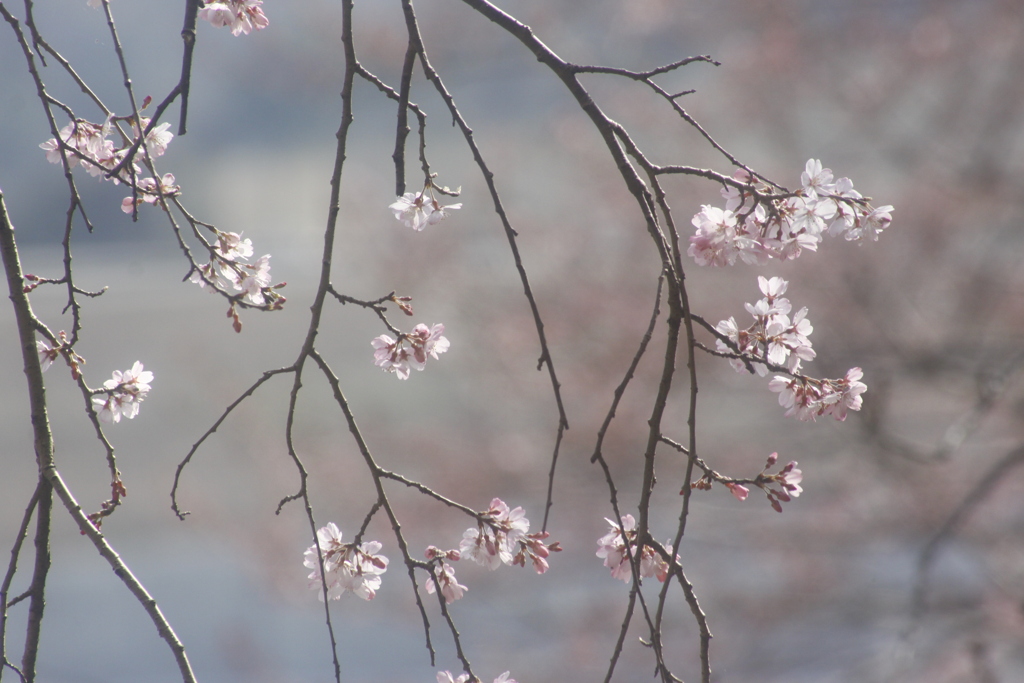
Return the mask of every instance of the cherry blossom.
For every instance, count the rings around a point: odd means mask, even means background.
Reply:
[[[632,515],[627,514],[622,517],[622,527],[613,520],[606,518],[610,526],[609,532],[598,541],[597,557],[604,558],[604,566],[610,568],[612,577],[628,583],[632,580],[632,572],[627,547],[637,553],[637,539],[636,522]],[[645,545],[640,552],[638,562],[641,577],[655,577],[663,583],[667,578],[671,568],[653,546]],[[672,545],[666,542],[665,549],[672,554]]]
[[[271,285],[270,275],[269,254],[260,257],[254,264],[243,264],[239,265],[240,275],[236,288],[244,292],[243,299],[249,303],[256,305],[262,305],[267,302],[263,291]]]
[[[59,131],[59,138],[64,143],[68,167],[73,168],[81,163],[90,175],[107,179],[105,174],[120,165],[134,141],[118,147],[107,137],[116,130],[115,121],[128,120],[137,139],[139,132],[133,117],[119,117],[109,114],[102,125],[79,119],[72,121]],[[166,122],[156,126],[147,133],[144,146],[140,147],[136,153],[137,157],[145,157],[147,151],[152,158],[163,155],[174,136],[169,130],[171,124]],[[62,163],[61,145],[55,137],[39,145],[45,151],[47,160],[52,163]],[[155,193],[158,185],[155,179],[145,179],[138,182],[140,192]],[[176,194],[179,188],[173,186],[173,176],[163,176],[161,191],[165,194]],[[130,213],[133,207],[127,198],[122,204],[122,209]],[[141,117],[140,121],[144,129],[149,123],[151,118]],[[141,171],[134,160],[131,165],[135,175]],[[118,185],[125,178],[108,178]],[[155,196],[144,199],[151,204],[156,201]]]
[[[454,570],[446,561],[458,561],[462,554],[456,549],[443,551],[435,546],[428,546],[425,552],[427,559],[437,563],[437,569],[434,573],[434,577],[428,578],[424,586],[429,594],[435,594],[436,586],[440,584],[442,594],[448,604],[460,599],[469,588],[459,584],[454,574]],[[437,577],[437,584],[433,578]]]
[[[511,510],[500,498],[493,498],[489,509],[480,513],[483,519],[476,528],[467,529],[460,544],[460,551],[462,555],[491,570],[496,570],[502,563],[511,565],[519,542],[525,538],[529,530],[529,523],[522,506]]]
[[[410,351],[401,345],[401,338],[396,340],[387,335],[381,335],[371,340],[371,345],[376,349],[374,353],[374,364],[387,371],[394,372],[398,378],[403,380],[408,379],[410,372],[409,359]]]
[[[59,348],[51,346],[47,340],[37,340],[37,351],[40,361],[41,369],[44,373],[50,366],[60,355]]]
[[[803,421],[813,420],[819,416],[830,415],[840,421],[844,421],[849,410],[858,411],[862,406],[862,395],[867,389],[866,385],[860,381],[864,372],[858,367],[850,369],[842,380],[821,380],[800,376],[789,377],[777,376],[769,382],[769,389],[779,394],[779,404],[786,409],[785,416],[794,416]]]
[[[855,215],[853,223],[846,232],[846,240],[866,240],[877,241],[879,234],[892,223],[891,213],[895,208],[890,205],[873,208],[869,213]]]
[[[436,679],[438,683],[467,683],[469,680],[469,674],[465,673],[460,675],[455,679],[450,672],[446,670],[447,671],[438,672]]]
[[[83,164],[90,175],[99,176],[119,162],[123,155],[123,151],[117,151],[112,141],[107,139],[112,127],[112,115],[108,117],[102,125],[79,119],[72,121],[59,131],[60,139],[71,149],[66,151],[68,168],[73,168],[81,163],[83,159],[88,160]],[[46,153],[46,159],[51,163],[62,163],[61,146],[54,137],[39,145]]]
[[[58,341],[56,345],[51,344],[48,340],[37,340],[36,346],[42,372],[46,371],[56,359],[63,355],[71,371],[72,378],[76,380],[81,377],[81,366],[87,362],[74,349],[70,347],[66,332],[62,330],[58,333]],[[34,276],[27,274],[25,280],[39,280]]]
[[[470,680],[470,675],[466,672],[454,678],[449,671],[440,671],[436,677],[437,683],[468,683]],[[510,672],[506,671],[501,675],[494,679],[493,683],[517,683],[514,679],[510,678]]]
[[[323,559],[324,575],[321,579],[320,563],[316,544],[304,552],[304,566],[313,570],[308,576],[310,589],[320,591],[320,599],[323,600],[323,583],[327,585],[327,596],[329,600],[338,600],[346,592],[351,592],[365,600],[373,600],[382,583],[381,574],[386,572],[389,559],[379,553],[382,546],[377,540],[358,544],[342,542],[342,533],[332,521],[317,531],[317,539]]]
[[[697,229],[697,233],[692,237],[688,253],[700,265],[724,266],[734,264],[739,253],[736,243],[737,239],[737,218],[731,210],[705,205],[699,213],[694,216],[692,223]]]
[[[772,507],[778,512],[782,512],[781,504],[799,496],[803,489],[800,485],[802,478],[802,471],[796,467],[798,463],[794,461],[790,462],[777,473],[771,475],[766,471],[774,466],[777,461],[778,453],[773,453],[768,457],[765,467],[753,483],[764,491]]]
[[[795,193],[782,193],[756,180],[744,169],[737,170],[733,178],[751,189],[741,189],[731,185],[724,187],[721,193],[725,201],[725,209],[704,205],[691,221],[697,230],[691,238],[688,253],[699,265],[723,266],[734,265],[738,260],[748,264],[763,264],[772,258],[783,260],[796,258],[805,250],[815,251],[824,234],[835,236],[842,234],[850,241],[874,240],[891,222],[892,206],[872,207],[847,178],[833,179],[832,171],[822,166],[820,160],[809,159],[801,176],[801,189]]]
[[[198,13],[199,18],[209,22],[216,27],[230,27],[233,35],[243,34],[247,35],[253,30],[260,30],[269,26],[269,21],[261,9],[262,0],[225,0],[216,2],[208,2]]]
[[[166,122],[155,126],[146,136],[145,145],[139,147],[139,153],[144,155],[147,149],[152,158],[163,155],[174,136],[169,130],[171,124]],[[145,117],[140,117],[140,122],[143,129],[147,128],[152,119]],[[134,135],[138,138],[139,132],[134,120],[131,120],[131,125]]]
[[[144,371],[142,362],[136,361],[131,368],[123,372],[115,370],[112,374],[112,378],[104,382],[106,396],[94,396],[91,401],[100,408],[98,415],[100,420],[107,423],[118,423],[122,416],[132,420],[138,413],[140,404],[146,396],[151,388],[150,383],[153,379],[153,373],[149,371]]]
[[[493,498],[489,509],[480,513],[481,518],[476,528],[467,529],[460,544],[460,554],[489,569],[496,570],[501,564],[525,566],[528,559],[538,575],[545,573],[549,566],[547,560],[551,552],[560,552],[561,548],[558,542],[545,543],[550,534],[546,532],[529,533],[530,523],[521,507],[510,509],[500,498]]]
[[[547,559],[551,552],[560,552],[561,548],[559,542],[543,543],[551,535],[547,532],[534,532],[518,540],[519,550],[513,557],[512,564],[524,567],[528,557],[535,571],[539,574],[545,573],[549,567]]]
[[[241,233],[215,231],[218,239],[211,248],[211,259],[208,263],[194,266],[188,279],[202,287],[211,286],[211,291],[242,292],[241,301],[254,306],[265,306],[269,309],[281,308],[287,300],[277,291],[287,283],[271,284],[269,254],[264,255],[251,264],[245,261],[254,253],[251,240],[242,238]],[[241,325],[234,310],[234,302],[230,314],[234,318],[237,331]]]
[[[828,195],[832,188],[833,175],[830,169],[822,167],[820,160],[814,159],[809,159],[806,164],[804,172],[801,175],[801,185],[808,194],[812,192],[820,194]]]
[[[130,196],[123,198],[121,208],[123,212],[131,214],[137,204],[143,203],[156,204],[160,196],[168,197],[180,194],[180,187],[174,184],[175,178],[173,174],[167,173],[159,179],[159,183],[155,178],[142,178],[137,183],[138,195],[137,199]]]
[[[374,364],[387,371],[394,372],[399,379],[408,379],[411,369],[423,371],[428,356],[435,359],[449,349],[450,343],[443,335],[445,325],[438,323],[430,327],[423,324],[417,324],[409,334],[400,334],[397,340],[387,335],[381,335],[372,340],[371,344],[374,348]]]
[[[247,239],[242,240],[241,233],[227,232],[228,233],[217,231],[217,243],[214,247],[214,250],[219,257],[227,261],[243,260],[251,257],[254,252],[251,240]]]
[[[428,225],[436,224],[448,216],[448,211],[457,210],[463,207],[461,203],[443,206],[432,196],[428,196],[429,187],[420,193],[406,193],[389,206],[397,219],[414,230],[421,231]]]
[[[216,259],[197,267],[189,276],[189,280],[203,288],[212,283],[213,289],[222,289],[226,290],[239,289],[239,275],[236,269],[226,262]]]
[[[736,499],[742,502],[747,499],[749,492],[749,488],[733,482],[726,482],[725,485]]]
[[[441,588],[441,593],[444,597],[447,604],[450,604],[456,600],[460,599],[468,589],[466,586],[459,584],[455,576],[453,567],[446,563],[442,563],[435,572],[435,576]],[[436,589],[434,578],[428,578],[425,583],[425,588],[428,594],[434,594]]]
[[[788,288],[787,281],[777,277],[769,279],[759,275],[759,286],[765,297],[755,303],[743,305],[755,320],[750,326],[742,329],[733,317],[719,322],[715,328],[720,336],[716,341],[717,350],[728,358],[735,370],[742,371],[752,368],[760,376],[766,376],[769,369],[789,371],[791,377],[777,375],[769,383],[769,390],[779,394],[779,402],[786,410],[785,415],[807,421],[822,415],[831,415],[840,421],[845,420],[848,410],[860,410],[862,403],[861,395],[868,388],[860,380],[863,374],[860,368],[852,368],[842,380],[820,380],[802,375],[802,363],[817,357],[809,339],[813,327],[807,317],[807,307],[802,308],[790,317],[791,303],[782,296]]]
[[[748,361],[761,361],[752,363],[754,370],[761,376],[766,376],[769,363],[776,366],[784,366],[794,374],[800,370],[801,362],[813,360],[816,354],[808,337],[814,330],[806,316],[808,308],[803,307],[790,318],[792,307],[790,301],[782,296],[788,287],[788,282],[779,277],[767,278],[759,275],[758,282],[764,298],[754,304],[746,303],[745,308],[754,318],[753,324],[741,330],[733,317],[718,323],[716,330],[733,344],[733,349],[720,338],[716,343],[718,351],[728,355],[738,351],[740,358],[730,358],[730,364],[738,371],[746,370]]]

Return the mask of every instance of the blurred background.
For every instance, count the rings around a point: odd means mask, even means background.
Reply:
[[[499,2],[567,61],[642,69],[705,53],[723,65],[695,64],[659,80],[670,91],[696,89],[681,102],[718,142],[757,171],[794,188],[807,158],[817,158],[879,204],[895,205],[894,222],[878,242],[859,246],[830,240],[791,263],[686,272],[693,310],[715,323],[759,298],[756,275],[786,277],[794,307],[808,306],[817,358],[806,371],[822,378],[864,367],[865,409],[842,423],[785,419],[766,382],[700,356],[699,439],[704,459],[724,475],[754,476],[770,452],[801,464],[805,492],[779,515],[755,491],[741,504],[719,487],[696,495],[680,556],[710,622],[715,681],[1024,681],[1024,394],[1019,380],[1024,351],[1024,7],[1016,0],[865,0],[860,2],[640,0]],[[243,314],[243,333],[232,332],[223,301],[186,282],[187,264],[158,209],[144,205],[135,224],[119,209],[125,190],[74,171],[95,233],[76,223],[73,264],[80,287],[108,292],[85,302],[81,352],[92,387],[140,359],[156,377],[138,418],[108,428],[129,497],[102,529],[172,622],[203,682],[333,681],[324,617],[300,561],[312,539],[300,505],[276,506],[300,484],[283,442],[289,379],[275,378],[232,414],[183,472],[178,501],[193,514],[181,523],[169,509],[175,467],[227,406],[268,369],[290,365],[298,354],[319,269],[343,73],[339,4],[313,0],[298,7],[267,0],[268,29],[245,37],[199,25],[187,135],[175,138],[157,168],[173,173],[194,216],[252,239],[257,255],[272,253],[273,282],[287,280],[285,311]],[[518,568],[455,567],[469,593],[451,607],[475,670],[486,682],[508,669],[520,683],[602,681],[629,592],[593,555],[611,511],[602,473],[589,462],[599,427],[653,311],[659,259],[597,133],[557,80],[513,39],[456,1],[417,4],[426,47],[494,172],[545,322],[569,417],[548,530],[565,548],[543,577]],[[540,527],[557,415],[530,313],[492,202],[448,114],[418,73],[412,98],[428,112],[428,155],[441,184],[463,187],[463,209],[419,234],[394,221],[394,106],[369,85],[358,81],[332,282],[339,291],[366,300],[396,292],[414,297],[415,318],[391,314],[395,325],[444,322],[452,350],[403,383],[373,367],[370,340],[385,331],[375,316],[355,307],[329,306],[317,344],[338,375],[377,462],[479,510],[498,495]],[[39,681],[180,681],[172,657],[143,612],[67,516],[57,509]],[[0,36],[0,176],[27,272],[57,278],[68,202],[65,180],[37,146],[51,136],[10,26]],[[438,613],[431,611],[437,666],[431,666],[406,575],[385,519],[369,527],[393,562],[376,599],[332,602],[345,682],[433,681],[437,669],[460,669]],[[297,448],[308,471],[318,525],[334,520],[350,539],[374,500],[368,475],[324,381],[309,371],[299,403]],[[625,79],[590,76],[584,81],[601,108],[628,128],[653,161],[734,170],[659,100]],[[0,542],[12,543],[36,476],[13,313],[0,312],[2,430],[0,460]],[[36,4],[38,28],[117,114],[129,114],[104,17],[79,0]],[[161,100],[180,74],[181,3],[112,3],[137,95]],[[110,492],[105,461],[66,369],[55,366],[46,375],[58,466],[85,510],[94,511]],[[625,510],[635,509],[646,428],[665,335],[661,324],[604,444]],[[356,6],[357,49],[365,67],[395,86],[405,48],[399,4],[375,0]],[[389,489],[412,548],[455,547],[468,520],[406,489]],[[670,665],[687,681],[699,679],[697,628],[677,591],[664,627]],[[657,475],[655,537],[674,532],[684,463],[665,452]],[[669,197],[682,233],[701,204],[722,205],[716,185],[679,178]],[[49,93],[92,122],[103,119],[53,61],[43,72]],[[641,680],[654,671],[637,629],[628,639],[615,680]],[[36,312],[53,331],[71,328],[61,291],[42,287],[31,295]],[[688,388],[680,375],[666,425],[683,442]],[[7,652],[21,652],[25,602],[11,609]],[[27,560],[11,594],[25,590]],[[411,190],[419,183],[415,161],[406,176]]]

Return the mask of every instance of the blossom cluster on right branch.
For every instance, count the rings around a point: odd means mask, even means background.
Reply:
[[[721,193],[726,202],[724,209],[705,204],[691,222],[698,229],[691,238],[688,253],[700,265],[723,266],[734,265],[738,260],[751,265],[763,265],[771,259],[790,260],[798,257],[804,249],[815,252],[824,235],[841,236],[850,241],[878,240],[878,236],[891,222],[892,205],[872,207],[868,199],[855,190],[849,178],[834,179],[831,170],[822,166],[819,160],[809,159],[801,176],[801,189],[794,193],[775,193],[744,169],[738,170],[732,178],[747,187],[742,190],[732,185],[725,186]]]
[[[861,381],[863,373],[860,367],[851,368],[842,379],[817,379],[801,374],[802,362],[811,360],[817,356],[808,337],[814,330],[807,316],[808,309],[804,306],[791,316],[792,308],[790,301],[783,296],[789,284],[780,277],[766,278],[762,276],[757,279],[764,297],[754,304],[746,303],[745,307],[755,320],[748,326],[742,329],[733,317],[719,322],[715,329],[722,337],[715,342],[719,353],[730,358],[730,362],[737,371],[751,369],[762,377],[770,370],[787,371],[791,376],[776,375],[769,383],[769,389],[779,394],[779,403],[786,409],[785,416],[794,416],[803,421],[812,420],[819,416],[830,415],[840,421],[845,420],[848,410],[859,410],[862,405],[862,396],[868,387]]]

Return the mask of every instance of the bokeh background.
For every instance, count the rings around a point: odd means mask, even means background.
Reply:
[[[835,378],[854,365],[865,368],[865,410],[842,423],[786,420],[765,383],[710,357],[699,358],[701,454],[720,472],[752,477],[772,451],[801,463],[805,492],[778,516],[757,494],[741,504],[719,488],[696,496],[681,555],[712,628],[715,681],[1024,681],[1024,467],[1024,397],[1019,380],[1024,344],[1024,7],[1015,0],[863,0],[856,2],[721,0],[519,0],[500,3],[568,61],[642,69],[705,53],[723,65],[696,64],[660,80],[671,90],[696,89],[682,102],[719,142],[749,165],[791,188],[812,156],[896,212],[880,242],[859,246],[829,241],[792,263],[686,272],[693,309],[710,320],[745,315],[742,304],[758,299],[757,274],[786,276],[793,305],[809,307],[818,357],[807,370]],[[182,523],[169,510],[174,468],[225,408],[266,370],[292,363],[306,329],[326,215],[343,65],[339,3],[319,2],[265,4],[271,27],[244,38],[201,24],[192,84],[188,135],[175,139],[157,167],[175,175],[193,215],[247,237],[272,259],[274,281],[287,280],[288,307],[274,314],[245,313],[243,333],[232,332],[221,301],[182,281],[189,269],[158,211],[143,206],[137,224],[118,210],[125,190],[75,172],[96,232],[76,227],[74,268],[81,287],[110,290],[86,304],[81,352],[92,386],[139,359],[156,377],[139,417],[108,429],[129,496],[103,530],[176,627],[201,681],[332,681],[323,609],[307,586],[300,556],[312,541],[300,506],[276,507],[299,483],[283,438],[289,380],[272,380],[232,415],[183,473],[179,500],[192,514]],[[598,428],[653,309],[659,259],[597,135],[555,78],[515,41],[456,1],[417,5],[428,51],[494,171],[546,324],[570,422],[559,467],[549,529],[565,548],[548,572],[456,566],[469,594],[452,606],[470,658],[485,681],[508,669],[520,682],[602,680],[628,595],[593,555],[611,509],[602,475],[589,461]],[[369,340],[384,331],[372,313],[330,306],[317,344],[338,374],[378,462],[478,509],[498,495],[540,523],[557,417],[531,319],[504,235],[472,160],[435,94],[419,78],[412,97],[429,112],[428,152],[441,183],[463,187],[463,210],[420,234],[392,219],[394,107],[368,84],[358,82],[334,271],[338,290],[367,300],[395,290],[414,297],[415,322],[445,322],[452,351],[403,383],[373,367]],[[177,681],[175,663],[151,624],[93,548],[58,509],[39,681]],[[0,29],[0,179],[28,273],[57,276],[67,187],[37,145],[51,136],[12,31]],[[436,669],[459,669],[439,616],[432,614],[439,663],[433,668],[389,527],[379,518],[370,527],[394,563],[373,603],[348,598],[332,605],[345,681],[433,681]],[[299,404],[297,447],[309,472],[318,523],[335,522],[351,537],[374,499],[360,458],[324,383],[310,372]],[[35,467],[12,311],[1,312],[0,540],[9,548],[35,481]],[[629,129],[654,161],[733,170],[662,103],[626,79],[586,78],[597,103]],[[128,113],[103,16],[78,0],[36,4],[39,29],[117,113]],[[179,77],[181,4],[113,2],[137,93],[160,100]],[[55,366],[46,375],[58,466],[85,509],[94,510],[109,493],[106,466],[67,371]],[[604,444],[624,503],[635,506],[646,424],[664,336],[661,324]],[[365,67],[394,85],[405,49],[399,4],[375,0],[357,6],[358,51]],[[397,486],[390,491],[413,548],[456,545],[467,519]],[[678,593],[665,620],[670,661],[687,681],[698,678],[696,628]],[[654,533],[666,538],[674,529],[682,464],[666,452],[660,467]],[[717,186],[679,179],[670,198],[682,230],[702,203],[720,204]],[[93,121],[102,118],[53,63],[44,73],[50,93]],[[644,680],[654,669],[636,631],[629,639],[615,680]],[[32,304],[52,330],[70,327],[61,292],[40,287]],[[667,423],[684,440],[687,386],[680,376]],[[7,621],[7,651],[20,653],[23,602]],[[927,605],[915,612],[912,597],[929,546]]]

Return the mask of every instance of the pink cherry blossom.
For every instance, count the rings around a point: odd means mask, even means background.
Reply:
[[[438,323],[430,327],[423,324],[416,325],[411,333],[400,335],[397,340],[387,335],[380,335],[372,340],[371,344],[374,348],[374,364],[387,371],[394,372],[399,379],[408,379],[411,369],[423,371],[428,357],[437,359],[439,354],[446,352],[451,345],[443,335],[445,325]]]
[[[315,544],[304,552],[304,566],[314,570],[308,577],[310,589],[319,591],[323,600],[323,583],[327,584],[329,600],[338,600],[346,592],[351,592],[365,600],[372,600],[381,586],[381,574],[385,573],[389,560],[378,552],[382,546],[378,541],[363,542],[358,547],[353,543],[342,543],[342,533],[332,521],[317,531],[317,539],[323,559],[324,574],[321,575],[319,558]]]
[[[159,183],[156,179],[150,177],[141,179],[137,182],[138,198],[136,199],[130,196],[124,198],[121,207],[123,212],[131,214],[137,203],[143,203],[156,204],[160,196],[168,197],[180,194],[180,187],[174,184],[175,178],[173,174],[167,173],[159,179]]]
[[[146,136],[145,146],[139,146],[139,154],[144,156],[147,150],[153,158],[163,155],[174,136],[169,130],[171,124],[167,122],[155,126]],[[140,121],[143,129],[147,128],[152,119],[145,117],[140,117]],[[134,121],[130,121],[135,138],[138,138],[139,133]]]
[[[798,497],[803,489],[799,484],[802,482],[802,471],[796,468],[797,462],[791,461],[781,470],[777,476],[788,492],[791,497]]]
[[[801,376],[796,376],[791,378],[776,376],[769,384],[769,389],[779,394],[779,404],[786,409],[785,416],[794,416],[803,421],[814,420],[817,416],[830,415],[840,421],[846,420],[848,410],[860,410],[862,403],[861,395],[868,389],[860,380],[863,374],[861,368],[851,368],[842,380],[818,380]]]
[[[827,168],[823,168],[820,160],[814,159],[809,159],[806,164],[804,172],[801,175],[801,185],[806,194],[812,193],[826,195],[832,191],[832,185],[833,175],[831,170]]]
[[[243,264],[239,266],[241,275],[235,289],[243,291],[243,299],[249,303],[256,305],[264,305],[266,301],[263,290],[271,284],[270,275],[269,254],[260,257],[254,264]]]
[[[197,267],[189,276],[189,280],[204,288],[212,282],[214,289],[231,290],[239,290],[239,275],[236,269],[221,260],[214,260],[208,263]]]
[[[438,683],[467,683],[469,680],[469,674],[467,673],[462,674],[454,679],[449,671],[443,671],[438,673],[436,679]]]
[[[438,568],[435,573],[437,580],[441,587],[441,593],[444,597],[447,604],[450,604],[456,600],[460,599],[468,589],[466,586],[459,584],[455,576],[453,567],[446,563],[442,563]],[[428,578],[425,584],[425,588],[428,594],[434,594],[436,589],[434,578]]]
[[[720,192],[725,200],[725,209],[704,205],[691,221],[697,230],[691,238],[688,253],[699,265],[722,266],[733,265],[739,260],[748,264],[764,264],[771,258],[786,260],[797,258],[804,250],[816,251],[824,233],[834,236],[844,234],[846,240],[875,240],[891,221],[891,205],[872,209],[847,177],[834,180],[831,170],[823,167],[819,160],[809,159],[801,176],[801,189],[795,193],[788,193],[755,180],[742,168],[733,176],[737,181],[753,186],[757,194],[729,185]]]
[[[253,30],[260,30],[267,27],[270,23],[261,8],[262,0],[225,0],[216,2],[208,2],[199,12],[199,18],[209,22],[216,27],[230,27],[233,35],[243,34],[247,35]]]
[[[109,423],[118,423],[122,416],[132,420],[138,413],[140,404],[151,389],[150,383],[153,379],[153,373],[149,371],[144,371],[142,362],[136,361],[131,368],[123,372],[115,370],[112,374],[112,378],[104,382],[105,390],[102,395],[92,397],[92,403],[100,407],[98,416],[101,421]]]
[[[622,517],[621,528],[615,521],[605,518],[611,527],[608,533],[599,540],[596,555],[604,559],[604,566],[610,568],[612,577],[628,583],[632,581],[632,572],[627,547],[632,549],[634,556],[637,552],[637,533],[635,529],[636,522],[632,515],[627,514]],[[670,566],[653,547],[646,545],[640,550],[638,560],[640,577],[655,577],[662,583],[668,578]],[[671,544],[666,543],[665,548],[670,554],[673,550]]]
[[[687,253],[700,265],[712,265],[716,266],[733,265],[740,251],[737,241],[737,222],[735,214],[730,210],[724,210],[706,204],[699,213],[693,217],[692,223],[697,229],[696,234],[690,238],[691,243]]]
[[[764,491],[772,507],[778,512],[782,513],[782,503],[790,502],[794,498],[798,497],[803,490],[800,485],[802,478],[802,471],[796,467],[797,461],[791,461],[777,473],[772,474],[767,472],[777,462],[777,453],[772,453],[768,458],[764,468],[753,483]]]
[[[888,227],[892,220],[891,213],[895,208],[890,205],[874,208],[869,211],[856,216],[854,224],[846,233],[846,240],[861,241],[866,240],[877,241],[879,234]]]
[[[742,502],[747,499],[750,489],[742,485],[730,482],[726,482],[725,485],[736,499]]]
[[[59,348],[51,346],[49,342],[45,340],[37,340],[37,351],[40,361],[41,369],[44,373],[50,366],[60,355]]]
[[[214,249],[218,256],[227,261],[243,260],[252,256],[253,252],[253,247],[250,239],[242,239],[241,233],[227,232],[217,232],[217,242]]]
[[[512,564],[525,567],[528,557],[535,571],[539,574],[545,573],[549,567],[547,560],[551,552],[560,552],[561,548],[559,542],[547,543],[543,542],[550,536],[549,532],[534,532],[526,535],[517,541],[519,545],[519,550],[513,557]]]
[[[811,361],[816,355],[809,339],[813,327],[807,317],[807,307],[802,308],[790,318],[791,304],[789,300],[781,296],[787,290],[788,282],[780,277],[767,278],[759,277],[759,286],[765,297],[754,304],[746,303],[744,308],[754,317],[754,322],[747,328],[741,330],[734,318],[720,321],[715,329],[732,342],[734,349],[721,339],[716,341],[717,349],[724,354],[739,353],[741,357],[729,359],[731,364],[737,371],[746,371],[747,365],[744,359],[752,361],[752,367],[761,376],[765,376],[769,368],[768,364],[785,367],[792,372],[798,372],[802,361]]]
[[[437,683],[468,683],[469,679],[469,674],[465,673],[453,678],[452,674],[448,671],[442,671],[437,674],[436,679]],[[506,671],[501,675],[494,679],[492,683],[517,683],[514,679],[510,678],[510,672]]]
[[[457,210],[463,207],[461,203],[443,206],[432,196],[429,196],[427,188],[421,193],[406,193],[389,206],[397,219],[414,230],[421,231],[428,225],[436,224],[448,216],[448,211]]]
[[[102,175],[106,169],[111,168],[121,159],[115,148],[113,142],[107,139],[111,129],[111,118],[109,117],[103,124],[95,124],[78,118],[66,125],[59,133],[60,138],[71,150],[65,150],[69,168],[74,168],[85,159],[84,166],[89,174],[95,176]],[[52,163],[61,163],[60,145],[54,137],[39,145],[45,151],[47,160]]]
[[[511,511],[504,502],[495,497],[489,509],[481,513],[485,521],[481,521],[476,528],[467,529],[460,544],[460,551],[462,555],[492,570],[496,569],[502,564],[512,564],[517,542],[526,535],[529,529],[529,520],[525,518],[525,513],[520,506]]]
[[[242,239],[241,233],[216,231],[217,240],[212,246],[210,263],[195,266],[188,279],[203,288],[210,284],[212,291],[233,292],[242,292],[241,301],[256,306],[266,306],[270,308],[279,308],[286,300],[277,292],[285,283],[271,286],[270,261],[271,255],[265,254],[252,263],[245,262],[253,254],[253,247],[250,239]]]
[[[400,380],[408,379],[410,372],[409,361],[410,351],[401,346],[400,342],[387,335],[381,335],[371,340],[371,345],[375,348],[374,357],[374,364],[387,371],[395,373]]]
[[[544,573],[548,567],[546,559],[550,553],[562,550],[557,543],[544,544],[548,534],[544,532],[529,534],[530,523],[521,507],[510,509],[500,498],[494,498],[489,509],[480,513],[481,519],[476,527],[465,530],[459,549],[461,555],[493,571],[503,564],[524,566],[528,557],[538,573]]]

